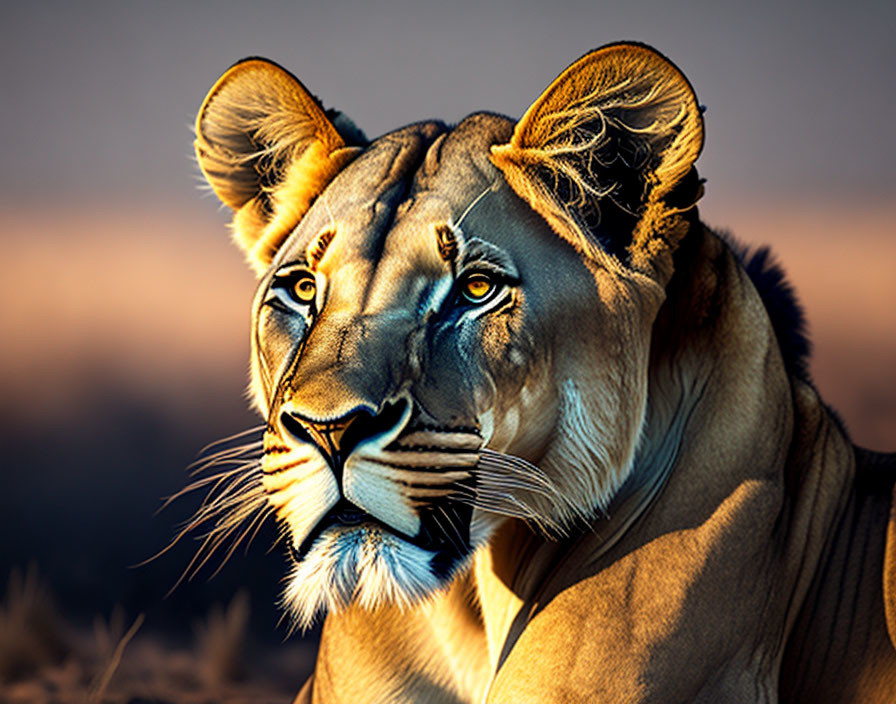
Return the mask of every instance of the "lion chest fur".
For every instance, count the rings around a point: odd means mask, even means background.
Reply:
[[[234,236],[260,277],[252,315],[252,397],[265,422],[259,457],[237,481],[249,489],[224,503],[226,529],[263,506],[280,524],[291,556],[283,603],[297,627],[326,616],[316,671],[299,702],[775,702],[785,693],[788,701],[892,702],[896,660],[886,629],[896,633],[895,567],[885,527],[894,477],[893,459],[858,452],[791,359],[784,359],[775,316],[729,246],[700,222],[696,207],[703,188],[693,165],[702,147],[703,121],[693,90],[678,68],[647,46],[620,43],[591,52],[562,72],[518,121],[482,112],[451,128],[439,122],[417,123],[370,141],[343,116],[326,111],[292,74],[262,59],[235,64],[212,88],[197,117],[196,149],[201,168],[220,199],[234,210]]]

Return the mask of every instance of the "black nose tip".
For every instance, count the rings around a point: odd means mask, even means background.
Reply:
[[[408,404],[403,399],[393,403],[386,403],[378,414],[366,407],[359,407],[335,419],[321,420],[300,413],[294,410],[284,410],[281,414],[280,419],[283,429],[300,441],[314,444],[326,455],[335,472],[340,473],[344,461],[358,445],[368,439],[393,429],[401,420],[404,415]]]
[[[363,418],[373,418],[373,413],[365,408],[359,408],[337,418],[328,420],[318,420],[299,413],[293,410],[281,412],[281,423],[284,429],[297,439],[303,442],[309,442],[317,446],[330,460],[333,465],[340,464],[342,459],[350,452],[345,446],[344,437],[347,430],[356,423],[362,422]]]

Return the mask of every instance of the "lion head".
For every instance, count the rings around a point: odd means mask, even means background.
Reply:
[[[452,128],[440,122],[420,122],[369,141],[341,114],[325,111],[295,77],[271,62],[254,58],[233,66],[212,88],[198,115],[196,147],[200,166],[218,197],[234,211],[233,234],[260,278],[252,309],[252,398],[266,422],[261,459],[253,471],[266,504],[286,529],[293,559],[284,601],[301,625],[320,612],[349,604],[413,603],[451,581],[504,520],[521,519],[554,536],[584,524],[606,507],[630,473],[645,415],[650,334],[671,270],[671,256],[693,213],[700,185],[692,166],[703,142],[701,113],[688,82],[666,58],[643,46],[619,43],[587,54],[558,77],[518,122],[492,114],[474,114]]]

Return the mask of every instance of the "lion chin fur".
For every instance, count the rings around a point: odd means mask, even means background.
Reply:
[[[434,554],[416,546],[406,543],[374,526],[368,526],[352,531],[332,529],[317,538],[304,560],[294,566],[289,576],[283,599],[297,626],[305,630],[320,613],[339,613],[354,601],[360,608],[373,610],[386,604],[407,608],[436,591],[441,584],[427,567]]]
[[[259,453],[221,496],[203,507],[199,523],[222,515],[215,530],[225,534],[257,513],[277,519],[293,555],[282,603],[299,629],[325,617],[317,667],[296,702],[871,702],[896,702],[896,521],[891,517],[896,457],[859,449],[810,383],[801,311],[781,272],[763,249],[751,255],[703,225],[696,206],[704,188],[694,165],[703,145],[703,112],[686,77],[661,54],[641,44],[621,43],[595,49],[561,73],[518,121],[480,112],[454,126],[422,121],[370,141],[345,117],[324,108],[291,73],[261,58],[237,63],[213,86],[196,119],[198,164],[218,197],[234,211],[234,237],[260,279],[252,311],[252,398],[266,421]]]

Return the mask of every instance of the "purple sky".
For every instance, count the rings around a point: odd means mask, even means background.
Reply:
[[[190,125],[204,93],[232,62],[247,55],[266,55],[294,71],[327,105],[341,108],[372,136],[417,119],[436,116],[453,121],[481,108],[518,116],[558,72],[580,55],[606,42],[633,38],[652,44],[680,65],[707,106],[707,145],[699,164],[715,198],[727,202],[749,197],[831,198],[858,194],[874,198],[893,193],[896,180],[894,69],[896,65],[896,6],[882,1],[846,3],[626,2],[415,2],[334,2],[152,2],[6,3],[0,13],[0,124],[4,136],[0,175],[0,206],[53,199],[144,204],[151,208],[195,202]]]

